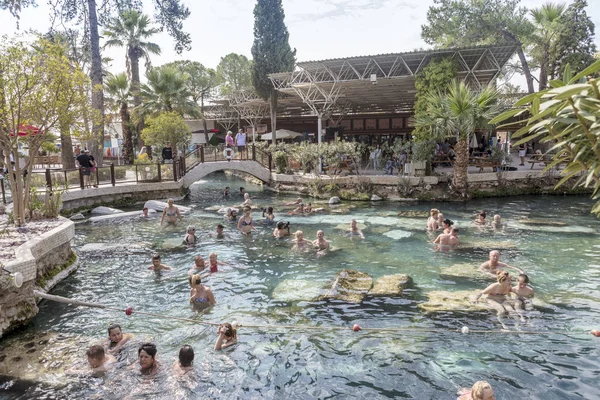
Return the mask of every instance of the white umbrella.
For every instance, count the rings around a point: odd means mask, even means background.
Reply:
[[[301,133],[300,133],[285,129],[281,129],[276,131],[276,139],[292,139],[305,136]],[[261,140],[273,140],[272,137],[272,132],[271,132],[261,135]]]
[[[479,147],[477,139],[475,132],[472,136],[472,139],[470,143],[470,148],[477,148]]]

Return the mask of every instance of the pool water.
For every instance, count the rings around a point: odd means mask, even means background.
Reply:
[[[313,201],[313,208],[323,206],[329,211],[308,217],[286,215],[294,207],[282,205],[297,196],[275,194],[236,178],[217,173],[192,186],[190,198],[177,204],[193,207],[177,229],[159,229],[157,217],[77,225],[75,250],[89,243],[103,243],[106,249],[82,253],[80,269],[54,289],[53,294],[124,308],[129,307],[166,316],[159,318],[43,302],[30,331],[53,330],[89,343],[105,338],[108,323],[118,323],[135,337],[122,354],[117,370],[102,378],[55,376],[30,386],[0,385],[0,398],[149,398],[164,399],[209,398],[293,399],[358,398],[455,399],[457,389],[483,379],[491,383],[498,399],[600,399],[599,340],[587,332],[600,327],[600,221],[589,214],[593,202],[586,197],[527,197],[478,200],[467,203],[346,203],[330,210],[324,201]],[[488,248],[442,253],[432,251],[431,238],[424,230],[425,218],[396,217],[398,210],[426,210],[435,206],[461,227],[461,241],[513,243],[517,249],[501,251],[501,261],[520,267],[529,275],[537,300],[546,303],[545,309],[531,312],[525,325],[507,320],[509,330],[538,331],[536,335],[501,333],[498,320],[490,312],[425,314],[417,307],[430,291],[481,290],[487,283],[439,277],[440,268],[463,262],[476,266],[487,259]],[[271,238],[272,228],[257,223],[258,232],[243,237],[216,212],[203,210],[212,205],[234,205],[242,202],[235,189],[244,185],[256,205],[274,207],[277,220],[289,221],[292,232],[300,228],[311,241],[321,228],[336,250],[324,256],[293,252],[291,241]],[[330,283],[341,269],[355,269],[376,277],[406,272],[415,283],[399,297],[367,297],[360,305],[338,301],[311,301],[316,290]],[[220,260],[230,263],[205,281],[215,294],[217,305],[200,313],[190,308],[187,274],[196,253],[208,258],[209,252],[217,252]],[[237,345],[218,353],[212,349],[217,336],[215,327],[173,320],[169,316],[217,322],[238,320],[243,324],[274,325],[269,328],[240,328]],[[155,342],[162,369],[154,379],[141,378],[134,367],[138,344],[143,341]],[[195,351],[194,372],[184,378],[174,378],[170,368],[183,344],[191,344]],[[507,225],[504,230],[478,229],[471,223],[476,211],[485,209],[490,217],[499,212]],[[318,326],[352,327],[353,323],[372,328],[397,327],[422,328],[417,332],[332,331]],[[196,226],[199,243],[195,248],[176,247],[189,223]],[[157,275],[146,269],[155,250],[174,271]],[[342,230],[353,218],[365,225],[365,240],[352,239]],[[523,217],[566,222],[565,226],[528,226],[518,221]],[[225,224],[226,239],[210,237],[218,223]],[[280,329],[277,325],[311,325],[315,329],[297,330]],[[465,334],[456,332],[463,326],[491,332]],[[225,185],[233,189],[229,201],[221,197]],[[85,361],[85,345],[73,349]],[[260,211],[253,211],[255,221],[261,220]]]

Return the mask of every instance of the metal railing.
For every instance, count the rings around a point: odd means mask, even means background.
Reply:
[[[228,148],[224,145],[212,146],[205,146],[199,145],[193,150],[185,154],[185,172],[187,173],[197,165],[201,163],[213,162],[249,160],[257,162],[270,171],[272,170],[272,156],[253,145],[245,146],[242,151],[238,151],[237,148]]]

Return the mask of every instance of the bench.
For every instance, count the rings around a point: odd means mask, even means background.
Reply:
[[[480,173],[484,171],[484,168],[491,168],[494,170],[500,167],[502,165],[498,162],[492,161],[488,161],[480,162],[482,161],[475,163],[475,167],[479,168],[479,171]]]
[[[455,161],[447,157],[435,157],[431,162],[431,164],[432,166],[444,164],[450,164],[450,166],[453,166]]]
[[[533,169],[533,166],[536,164],[546,164],[549,160],[546,159],[545,155],[541,154],[534,154],[536,155],[532,155],[529,160],[526,161],[531,164],[531,169]]]

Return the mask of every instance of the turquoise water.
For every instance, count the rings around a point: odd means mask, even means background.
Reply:
[[[215,353],[216,328],[164,318],[135,315],[43,302],[31,331],[53,330],[87,343],[104,339],[108,323],[120,323],[125,331],[135,334],[134,342],[126,348],[117,370],[104,379],[55,376],[27,388],[0,386],[0,397],[15,398],[217,398],[380,398],[455,399],[457,389],[484,378],[492,384],[498,399],[591,399],[600,397],[599,339],[586,333],[600,327],[600,221],[588,214],[592,203],[587,197],[536,197],[490,199],[457,204],[350,203],[311,217],[285,216],[292,206],[281,206],[297,196],[274,194],[235,178],[215,175],[193,186],[190,198],[178,204],[194,207],[178,230],[158,229],[158,218],[145,221],[137,218],[77,226],[75,249],[91,243],[101,243],[107,249],[82,253],[80,269],[54,289],[53,294],[170,316],[220,322],[237,320],[243,324],[312,325],[314,330],[240,328],[236,347]],[[424,314],[417,306],[430,291],[482,290],[487,283],[439,276],[440,268],[461,263],[476,265],[486,260],[489,247],[445,253],[433,252],[423,218],[395,217],[399,210],[426,210],[436,206],[461,227],[461,241],[515,244],[515,249],[501,251],[501,260],[524,269],[530,276],[538,301],[546,303],[544,308],[530,313],[526,324],[517,327],[513,319],[506,322],[510,330],[563,331],[567,334],[511,335],[499,333],[499,322],[489,312]],[[277,219],[290,220],[291,230],[301,229],[310,240],[322,228],[336,250],[324,256],[291,252],[291,242],[271,238],[272,228],[262,228],[250,236],[241,236],[232,225],[225,224],[227,239],[219,240],[208,236],[223,217],[203,209],[216,204],[240,204],[235,188],[244,185],[257,205],[274,206]],[[413,277],[414,285],[397,298],[366,298],[360,305],[336,301],[311,301],[314,291],[330,282],[341,269],[356,269],[376,277],[403,272]],[[230,263],[206,281],[216,296],[217,306],[199,314],[188,306],[189,290],[186,273],[198,252],[207,258],[209,252],[218,252],[220,260]],[[162,370],[154,380],[142,379],[127,365],[136,363],[136,343],[148,340],[157,343]],[[196,352],[194,376],[182,380],[171,377],[170,368],[181,345],[191,344]],[[477,230],[470,222],[478,209],[501,214],[507,226],[503,231]],[[357,323],[364,327],[415,327],[430,330],[414,333],[330,331],[317,326],[349,327]],[[196,249],[175,248],[188,224],[196,225],[200,242]],[[157,276],[146,270],[153,252],[160,251],[163,263],[173,267],[173,272]],[[366,225],[364,242],[348,237],[337,225],[348,225],[353,218]],[[524,217],[566,222],[566,227],[527,226],[518,221]],[[492,332],[466,335],[454,332],[464,326]],[[220,198],[225,185],[233,188],[229,202]],[[302,289],[283,288],[302,280]],[[85,347],[73,347],[78,352],[84,361]],[[254,220],[260,220],[260,212],[253,212]]]

